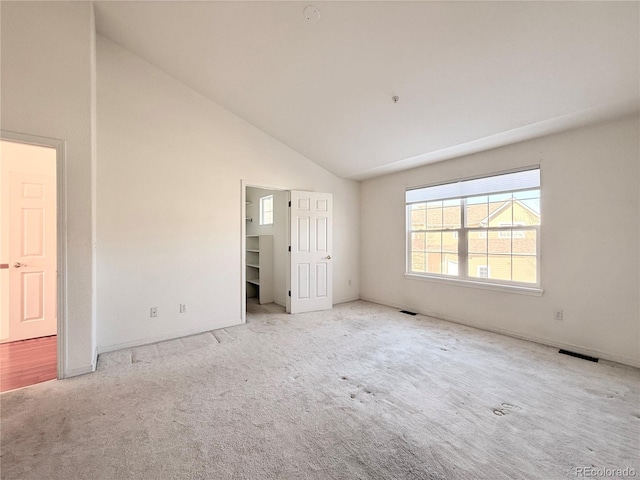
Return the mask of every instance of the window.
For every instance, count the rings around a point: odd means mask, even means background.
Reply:
[[[477,277],[480,278],[489,278],[489,266],[485,265],[478,265],[477,268]]]
[[[406,193],[407,217],[407,270],[410,274],[496,284],[534,287],[539,285],[539,246],[541,220],[540,207],[540,180],[539,167],[523,171],[409,190]]]
[[[512,238],[512,233],[514,238],[525,238],[524,232],[519,230],[512,231],[510,230],[502,230],[498,232],[499,238]],[[519,222],[515,224],[506,222],[500,222],[499,226],[501,227],[508,226],[506,227],[517,226],[521,226],[526,224]]]
[[[262,197],[260,199],[260,225],[269,225],[273,224],[273,194],[268,196]]]

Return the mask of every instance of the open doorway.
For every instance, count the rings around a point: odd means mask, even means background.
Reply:
[[[246,312],[270,311],[283,314],[286,304],[287,291],[288,241],[288,206],[289,194],[288,189],[262,185],[243,184],[245,218],[243,236],[243,267],[245,276],[243,298],[243,321],[246,321]]]
[[[242,180],[241,185],[242,190],[241,251],[241,321],[245,322],[249,306],[258,312],[285,313],[301,313],[331,309],[333,305],[332,283],[333,215],[333,193],[301,191],[252,183]],[[270,309],[262,306],[273,305]]]
[[[0,392],[12,390],[58,377],[58,242],[57,221],[58,215],[57,192],[57,148],[2,139],[0,145],[0,219],[2,230],[0,237],[0,277],[2,285],[0,299]]]

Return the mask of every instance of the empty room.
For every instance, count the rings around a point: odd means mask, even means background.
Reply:
[[[83,479],[506,479],[628,478],[640,475],[640,2],[239,1],[4,1],[0,2],[0,422],[0,476],[1,480]]]

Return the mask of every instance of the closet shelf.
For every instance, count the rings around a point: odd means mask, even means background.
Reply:
[[[245,260],[246,270],[246,277],[247,291],[247,295],[251,297],[257,296],[260,304],[270,303],[274,301],[274,295],[273,254],[273,235],[246,235],[246,249],[247,255]]]

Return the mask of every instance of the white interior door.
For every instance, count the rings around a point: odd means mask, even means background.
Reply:
[[[56,209],[55,176],[10,173],[9,177],[10,190],[9,213],[9,229],[11,233],[9,244],[9,334],[3,341],[14,341],[57,334],[56,310],[56,278],[57,274],[56,255]]]
[[[291,247],[290,262],[290,295],[287,299],[287,312],[292,313],[298,313],[332,309],[332,261],[331,257],[332,247],[332,194],[326,193],[290,191],[290,243]]]

